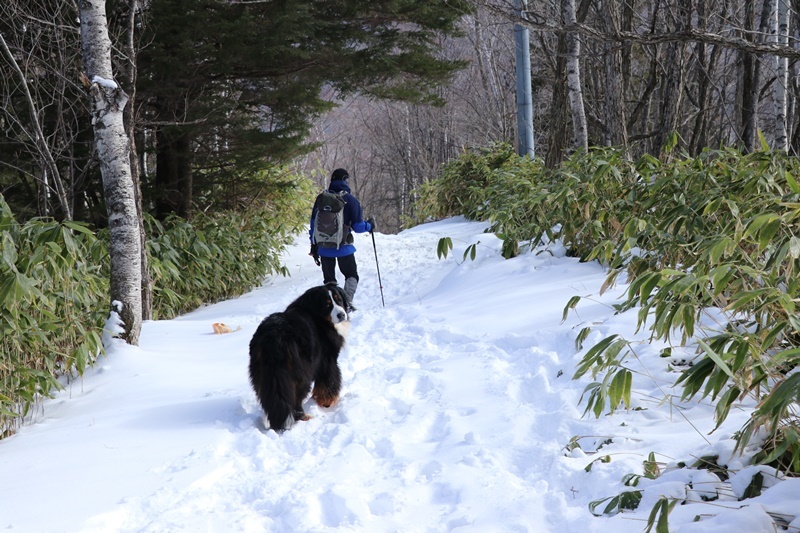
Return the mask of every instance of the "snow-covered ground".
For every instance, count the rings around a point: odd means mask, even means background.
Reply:
[[[370,235],[357,235],[360,286],[347,345],[340,358],[344,384],[340,403],[324,410],[308,399],[305,410],[314,417],[281,435],[263,429],[260,408],[247,380],[248,343],[258,323],[322,279],[303,238],[285,254],[290,278],[273,278],[249,294],[166,321],[146,322],[138,348],[115,342],[94,369],[36,410],[32,422],[0,444],[0,530],[19,532],[319,532],[323,531],[416,532],[439,531],[640,532],[661,494],[687,499],[670,514],[670,530],[686,532],[774,531],[773,517],[791,524],[790,532],[800,530],[800,480],[777,481],[767,472],[768,489],[758,498],[739,503],[734,497],[753,475],[745,460],[732,455],[732,435],[747,419],[749,406],[735,406],[729,420],[713,434],[713,405],[706,401],[680,404],[666,362],[642,331],[635,335],[636,311],[616,315],[612,307],[625,286],[598,295],[606,274],[600,264],[581,264],[558,248],[503,261],[496,237],[482,233],[484,225],[457,218],[413,228],[398,235],[375,234],[386,307],[382,303]],[[585,405],[578,402],[591,376],[573,380],[576,364],[588,348],[613,332],[636,341],[633,409],[608,416],[581,418]],[[633,489],[644,490],[640,510],[609,517],[593,517],[588,503]],[[724,484],[706,471],[666,468],[704,455],[716,455],[740,473]],[[639,474],[652,451],[664,475],[627,488],[621,481],[627,473]],[[456,248],[446,260],[436,259],[436,242],[444,235],[452,238]],[[574,295],[585,297],[562,324],[563,308]],[[576,350],[575,337],[586,325],[593,328],[581,351]],[[476,261],[461,261],[464,248],[478,241]],[[222,335],[212,333],[216,321],[241,330]]]

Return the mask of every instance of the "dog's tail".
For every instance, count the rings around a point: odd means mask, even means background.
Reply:
[[[258,352],[251,359],[251,381],[271,429],[280,432],[291,427],[295,420],[294,407],[297,403],[297,385],[292,372],[295,361],[294,354],[288,354],[287,360],[279,361],[273,361],[269,364],[261,358],[267,356],[257,347]]]

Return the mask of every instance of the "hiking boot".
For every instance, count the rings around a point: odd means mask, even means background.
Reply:
[[[357,289],[358,280],[352,277],[345,280],[344,289],[343,289],[346,297],[348,306],[347,311],[349,313],[356,310],[356,308],[352,302],[354,298],[355,293]]]

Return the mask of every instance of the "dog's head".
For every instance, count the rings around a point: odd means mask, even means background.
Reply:
[[[328,283],[323,287],[327,290],[330,303],[332,307],[330,312],[331,322],[337,324],[348,320],[347,312],[346,311],[347,305],[346,296],[342,288],[335,283]]]
[[[322,285],[317,287],[312,287],[302,294],[286,308],[287,311],[294,310],[302,310],[302,312],[322,318],[329,321],[333,324],[347,321],[347,312],[345,309],[347,305],[343,292],[335,286]]]
[[[287,307],[287,311],[293,310],[298,311],[321,318],[330,322],[335,325],[347,321],[348,317],[346,310],[346,302],[344,294],[339,288],[333,285],[330,285],[313,287],[308,290]]]

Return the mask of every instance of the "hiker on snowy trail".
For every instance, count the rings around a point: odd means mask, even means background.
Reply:
[[[352,194],[348,184],[349,174],[345,169],[339,168],[333,171],[329,188],[318,195],[313,208],[309,230],[311,246],[310,254],[318,265],[322,267],[324,283],[337,283],[335,268],[337,264],[345,279],[344,291],[348,301],[348,312],[354,311],[353,301],[359,280],[355,255],[356,250],[352,233],[374,232],[375,226],[374,219],[363,220],[361,203]]]

